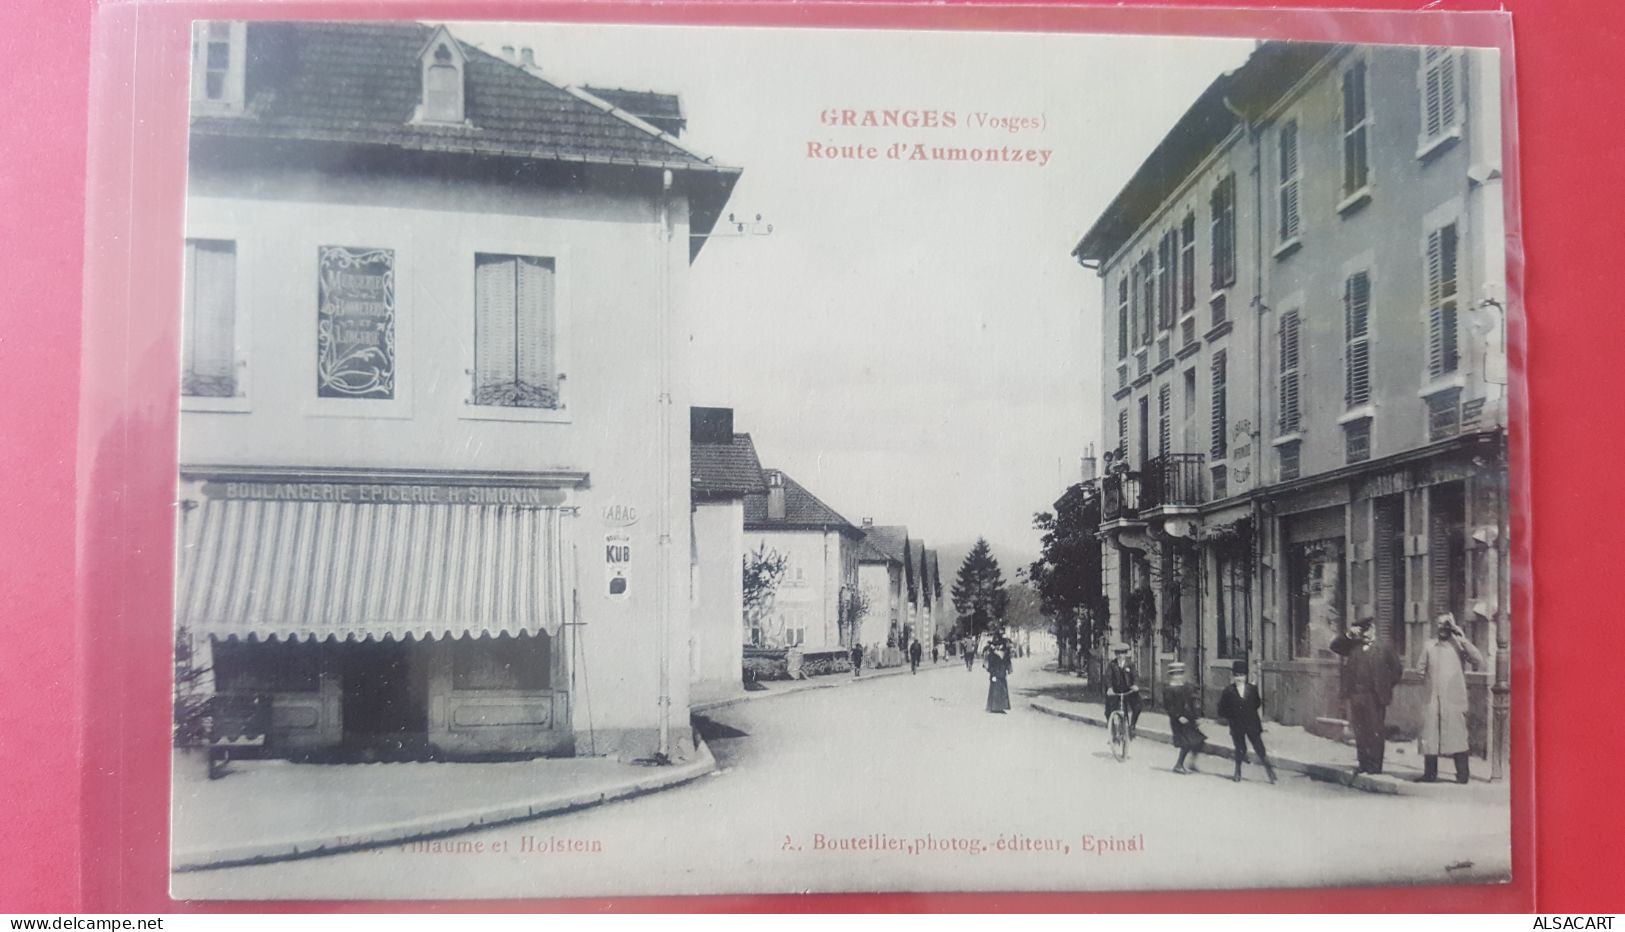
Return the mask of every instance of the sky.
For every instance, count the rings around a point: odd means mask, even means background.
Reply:
[[[679,93],[688,119],[683,144],[743,171],[727,210],[772,224],[771,234],[712,238],[690,269],[692,402],[735,409],[735,430],[751,433],[765,467],[781,468],[850,520],[903,525],[927,541],[960,542],[983,536],[1009,550],[1037,554],[1031,519],[1079,477],[1080,457],[1100,439],[1100,281],[1069,252],[1175,120],[1214,77],[1241,64],[1255,44],[1247,40],[1002,33],[470,24],[453,27],[458,36],[497,54],[503,45],[532,48],[541,74],[555,82]],[[885,158],[891,144],[1049,150],[1048,163],[916,161]],[[873,128],[823,125],[827,111],[908,110],[955,114],[953,127]],[[809,145],[876,147],[877,159],[809,159]],[[980,124],[982,114],[1038,124],[1014,131]]]

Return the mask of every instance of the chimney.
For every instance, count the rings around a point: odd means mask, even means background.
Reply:
[[[530,47],[522,47],[520,51],[520,62],[522,66],[529,68],[535,68],[534,50]]]
[[[872,529],[874,525],[873,517],[863,517],[861,521],[863,529],[868,530]]]
[[[516,56],[515,47],[511,45],[505,45],[501,47],[502,58],[511,64],[516,64],[518,60]]]
[[[1092,482],[1096,477],[1096,458],[1094,452],[1094,445],[1091,443],[1088,447],[1085,454],[1081,459],[1081,473],[1083,482]]]
[[[784,482],[783,474],[776,470],[767,472],[768,496],[768,518],[772,521],[783,521],[786,517],[786,508]]]

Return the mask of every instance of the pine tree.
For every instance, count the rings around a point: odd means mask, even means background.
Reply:
[[[952,593],[954,607],[963,625],[968,625],[971,634],[979,635],[988,630],[1002,625],[1008,602],[1001,571],[985,539],[979,537],[961,565]]]

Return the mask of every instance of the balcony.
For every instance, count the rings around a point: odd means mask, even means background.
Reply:
[[[1206,499],[1206,482],[1205,455],[1198,453],[1165,454],[1154,458],[1144,466],[1139,499],[1139,509],[1146,511],[1157,509],[1194,509]]]
[[[1136,520],[1139,512],[1140,482],[1138,474],[1131,472],[1109,474],[1102,479],[1102,523]]]

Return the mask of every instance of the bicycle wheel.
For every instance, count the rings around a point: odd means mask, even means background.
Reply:
[[[1119,761],[1126,760],[1128,745],[1128,733],[1126,717],[1120,712],[1114,711],[1109,719],[1110,741],[1113,756]]]

